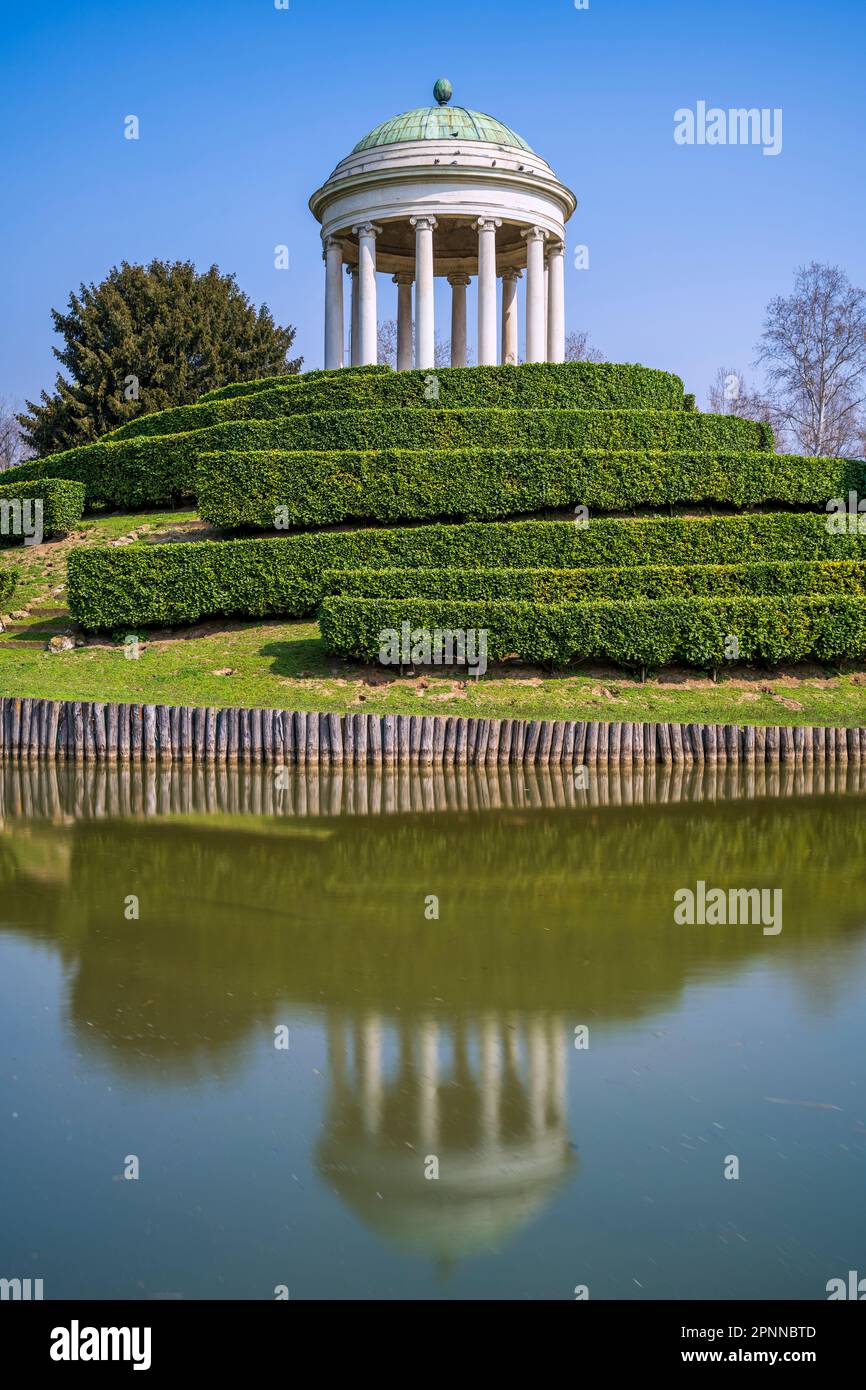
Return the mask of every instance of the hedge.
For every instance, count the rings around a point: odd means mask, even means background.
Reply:
[[[44,536],[61,535],[68,533],[83,518],[85,491],[82,483],[65,479],[48,478],[24,483],[17,481],[0,485],[0,544],[13,544],[24,539],[21,527],[20,504],[28,500],[42,502],[42,532]]]
[[[87,504],[131,508],[168,505],[195,495],[195,461],[200,453],[231,451],[379,450],[384,447],[427,450],[479,447],[534,448],[617,451],[625,449],[731,452],[772,448],[771,427],[734,417],[654,411],[395,410],[333,411],[268,420],[235,421],[184,434],[98,442],[20,465],[8,472],[14,480],[50,477],[71,477],[87,484]]]
[[[220,448],[310,450],[446,449],[480,447],[531,447],[645,451],[683,449],[724,452],[773,449],[771,426],[730,415],[719,416],[652,410],[599,411],[523,409],[480,409],[474,408],[413,410],[385,409],[323,411],[266,422],[248,421],[214,426],[197,434],[200,453]],[[230,442],[233,431],[238,442]]]
[[[825,662],[866,656],[866,597],[797,596],[782,597],[684,598],[657,600],[602,601],[540,605],[526,600],[480,600],[376,599],[330,596],[323,600],[320,618],[321,633],[330,651],[362,661],[378,662],[383,630],[400,632],[405,622],[411,631],[487,630],[487,661],[499,661],[514,656],[534,664],[562,666],[581,660],[610,661],[625,667],[659,667],[677,663],[709,670],[729,663],[730,638],[737,637],[737,660],[771,665],[812,659]]]
[[[115,442],[100,441],[16,466],[7,472],[18,482],[70,477],[85,485],[87,507],[103,505],[120,509],[137,509],[174,504],[194,497],[198,434]]]
[[[326,571],[323,577],[325,593],[370,598],[392,598],[415,597],[447,600],[520,599],[542,604],[605,599],[657,599],[680,596],[749,596],[824,593],[866,595],[866,559],[857,561],[772,561],[725,565],[653,565],[626,567],[597,566],[574,569],[493,569],[421,568],[336,570]]]
[[[106,436],[112,440],[187,431],[235,419],[266,418],[334,409],[409,408],[504,408],[649,409],[684,412],[685,400],[682,380],[670,374],[637,365],[578,363],[493,366],[393,373],[342,373],[328,377],[278,379],[278,384],[249,394],[218,398],[203,398],[199,403],[136,418]],[[429,385],[435,380],[435,397]]]
[[[866,491],[866,463],[762,453],[719,454],[626,452],[615,454],[540,449],[426,450],[330,453],[231,452],[201,454],[196,471],[196,492],[201,516],[216,526],[230,529],[249,525],[273,529],[278,508],[284,509],[282,529],[355,520],[398,521],[444,517],[482,519],[582,504],[597,511],[681,504],[723,503],[740,507],[771,504],[823,505],[831,498]]]
[[[15,590],[20,574],[19,570],[11,566],[2,566],[0,570],[0,610],[4,610]]]
[[[307,384],[311,382],[326,381],[333,378],[366,374],[384,375],[392,371],[388,365],[377,364],[336,369],[317,369],[303,374],[289,374],[234,383],[220,388],[213,388],[200,396],[198,401],[203,402],[234,397],[272,389],[281,384]]]
[[[223,541],[80,548],[68,557],[68,595],[71,614],[84,628],[95,629],[184,624],[219,615],[299,617],[314,612],[323,595],[325,570],[392,567],[521,568],[738,563],[748,554],[766,560],[866,559],[866,535],[830,535],[824,515],[789,513],[691,518],[593,519],[585,529],[568,522],[522,521],[317,532],[293,536]]]

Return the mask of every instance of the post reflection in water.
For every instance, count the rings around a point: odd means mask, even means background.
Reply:
[[[201,814],[308,817],[368,816],[517,809],[569,809],[764,798],[866,794],[866,761],[820,760],[780,765],[655,765],[583,768],[581,776],[567,766],[473,766],[427,769],[401,767],[288,767],[279,776],[259,767],[222,767],[191,765],[98,765],[34,762],[11,763],[0,758],[0,816],[93,819]]]
[[[568,1297],[579,1282],[597,1297],[816,1297],[835,1270],[853,1268],[866,1231],[859,1202],[866,1151],[863,990],[866,986],[866,801],[860,765],[763,770],[661,769],[593,774],[587,789],[547,769],[462,769],[450,773],[296,770],[282,798],[265,770],[129,769],[0,764],[0,1056],[0,1113],[20,1117],[0,1131],[8,1200],[2,1263],[48,1281],[46,1297],[130,1297],[175,1290],[189,1297],[264,1297],[285,1281],[295,1297]],[[673,893],[699,879],[724,887],[781,888],[785,929],[775,938],[750,925],[681,927],[673,921]],[[135,1193],[111,1179],[125,1153],[143,1160]],[[745,1153],[743,1183],[721,1181],[724,1154]],[[289,1024],[290,1051],[274,1050],[274,1027]],[[591,1045],[577,1052],[573,1030],[586,1024]],[[425,919],[426,895],[439,897],[439,919]],[[141,903],[137,920],[123,914],[130,894]]]

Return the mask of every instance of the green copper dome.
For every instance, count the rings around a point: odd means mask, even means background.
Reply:
[[[467,108],[447,106],[452,90],[447,78],[439,78],[433,91],[438,105],[410,110],[381,123],[356,144],[351,153],[407,141],[455,139],[463,141],[481,141],[517,148],[531,153],[531,147],[516,132],[493,117]]]

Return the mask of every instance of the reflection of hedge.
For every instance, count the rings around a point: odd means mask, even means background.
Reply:
[[[518,568],[698,564],[735,564],[751,553],[766,559],[866,559],[866,535],[829,535],[824,515],[789,513],[696,518],[595,519],[584,529],[567,522],[497,522],[349,531],[331,531],[285,537],[76,550],[68,559],[68,587],[71,613],[84,627],[97,629],[189,623],[210,615],[301,616],[314,610],[323,593],[323,572],[328,569],[407,567]]]
[[[333,409],[494,407],[509,408],[646,409],[684,411],[685,405],[682,380],[670,374],[636,365],[574,363],[444,369],[432,373],[426,371],[320,374],[262,382],[254,392],[204,396],[197,404],[138,417],[111,433],[110,439],[183,432],[237,419],[278,417],[298,413]]]
[[[16,568],[4,565],[0,570],[0,609],[3,609],[13,595],[20,573]]]
[[[612,661],[626,667],[658,667],[677,662],[704,669],[720,667],[730,660],[730,638],[738,639],[737,659],[770,665],[813,659],[825,661],[866,656],[866,598],[814,596],[663,599],[540,604],[525,600],[480,600],[468,601],[410,598],[374,599],[330,595],[323,600],[320,617],[321,633],[330,652],[374,663],[379,657],[382,630],[400,631],[404,622],[414,629],[488,630],[487,658],[493,662],[513,655],[532,663],[560,665],[583,659]]]
[[[42,533],[46,536],[67,534],[82,519],[86,491],[81,483],[64,479],[48,478],[23,482],[17,481],[0,485],[0,505],[5,513],[17,510],[16,503],[28,501],[42,501]],[[0,543],[5,544],[15,543],[23,540],[18,519],[11,515],[2,517],[6,524],[0,532]]]
[[[544,603],[599,599],[662,598],[687,595],[704,596],[743,596],[828,593],[866,595],[866,560],[857,561],[771,562],[730,565],[597,567],[574,569],[482,569],[426,568],[334,570],[324,572],[325,593],[376,598],[412,597],[471,600],[509,598]]]
[[[650,453],[579,453],[561,450],[512,448],[456,450],[423,449],[368,452],[228,452],[201,455],[196,471],[199,514],[221,528],[245,526],[274,527],[277,509],[286,508],[286,525],[308,526],[356,519],[394,521],[448,517],[487,518],[583,504],[595,510],[612,511],[630,507],[710,502],[743,506],[779,503],[822,506],[829,499],[866,489],[866,465],[844,460],[757,453],[716,454]]]
[[[229,1045],[234,1063],[244,1056],[236,1039],[260,1026],[276,1001],[349,1007],[350,1013],[375,1004],[413,1020],[430,1015],[430,980],[447,980],[449,1009],[565,1010],[567,1017],[629,1018],[678,995],[687,979],[717,977],[760,958],[789,961],[820,999],[822,978],[805,967],[862,940],[862,903],[866,880],[866,821],[850,798],[817,797],[767,802],[706,802],[683,806],[612,806],[581,811],[533,810],[515,835],[513,816],[495,815],[461,816],[345,817],[329,821],[326,834],[299,835],[297,822],[243,820],[244,843],[186,819],[134,821],[29,824],[27,836],[6,836],[15,851],[0,869],[4,914],[19,937],[49,942],[70,966],[69,1011],[78,1037],[103,1044],[112,1066],[149,1067],[183,1081],[187,1063]],[[672,895],[678,886],[709,877],[721,886],[768,883],[784,889],[784,931],[774,939],[747,925],[683,929],[673,922]],[[418,883],[460,883],[435,931],[416,930],[407,949],[407,904]],[[161,929],[143,935],[130,970],[129,939],[114,905],[142,884]],[[332,886],[341,910],[322,912],[322,884]],[[84,769],[85,805],[92,776]],[[546,913],[537,913],[541,885]]]

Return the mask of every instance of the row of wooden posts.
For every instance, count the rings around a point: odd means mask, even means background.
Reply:
[[[315,713],[252,709],[56,701],[2,697],[0,701],[0,755],[16,758],[57,758],[75,761],[148,763],[161,761],[268,764],[309,763],[413,763],[425,765],[486,764],[594,765],[600,763],[629,766],[648,762],[673,765],[753,762],[775,764],[820,759],[848,760],[866,758],[866,728],[778,727],[586,721],[495,719],[442,716]]]
[[[363,767],[315,764],[294,767],[287,777],[272,769],[209,764],[96,764],[0,759],[0,818],[64,820],[225,814],[235,816],[339,817],[617,807],[845,795],[866,796],[866,761],[721,765],[598,765],[591,771],[557,766],[475,765],[428,767],[395,764]]]

